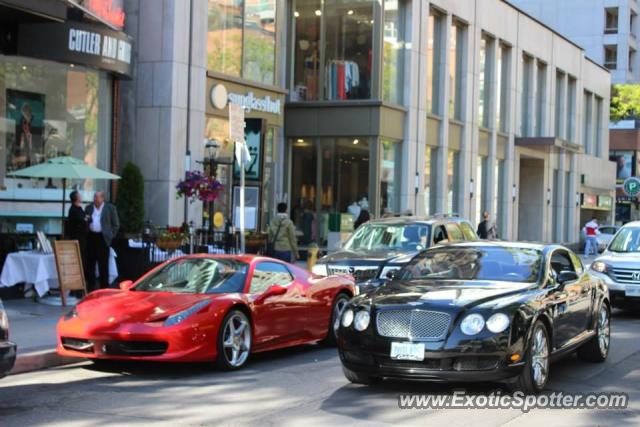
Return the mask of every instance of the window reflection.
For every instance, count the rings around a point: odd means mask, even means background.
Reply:
[[[384,5],[384,15],[383,78],[383,100],[399,104],[402,102],[402,85],[404,37],[404,29],[403,20],[405,19],[404,12],[404,4],[398,0],[385,0]]]
[[[235,76],[240,76],[242,63],[241,57],[242,51],[242,17],[243,0],[209,0],[208,17],[208,58],[207,63],[208,69]]]

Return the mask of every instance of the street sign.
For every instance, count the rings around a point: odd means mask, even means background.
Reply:
[[[245,135],[245,124],[244,109],[239,104],[229,103],[229,122],[230,140],[233,142],[237,142],[244,141]]]
[[[640,178],[634,177],[628,177],[624,182],[623,186],[623,190],[628,196],[635,197],[640,195]]]

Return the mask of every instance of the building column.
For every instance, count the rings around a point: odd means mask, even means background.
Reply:
[[[448,81],[448,69],[450,58],[450,38],[452,19],[452,15],[447,14],[443,31],[443,42],[440,48],[442,49],[440,57],[442,59],[437,70],[439,78],[437,80],[441,85],[441,90],[439,94],[439,104],[441,107],[441,114],[442,120],[438,135],[439,142],[436,159],[437,162],[435,184],[435,201],[435,211],[439,213],[444,213],[448,212],[448,180],[447,176],[448,166],[448,140],[449,136],[448,113],[448,109],[450,94],[450,90],[449,85],[444,83]],[[453,197],[457,197],[454,193]]]
[[[121,155],[122,162],[131,161],[140,167],[145,180],[145,201],[147,217],[157,225],[179,225],[184,221],[195,220],[197,224],[202,216],[202,203],[196,203],[188,205],[188,218],[184,217],[184,201],[175,199],[177,182],[184,177],[186,166],[194,170],[197,166],[196,161],[203,158],[203,140],[205,124],[207,28],[208,4],[207,0],[174,1],[132,0],[124,3],[127,15],[126,30],[136,41],[134,56],[134,80],[121,83],[122,148]],[[188,145],[191,153],[191,163],[187,166],[187,134],[189,139]],[[191,30],[191,63],[189,67],[189,34]],[[190,98],[189,119],[187,123],[187,102]],[[190,75],[190,97],[188,97],[188,79]]]

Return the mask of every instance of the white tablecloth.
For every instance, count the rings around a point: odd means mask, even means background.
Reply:
[[[54,254],[44,254],[37,252],[15,252],[8,255],[6,259],[0,275],[0,287],[9,287],[19,283],[23,283],[33,284],[39,296],[43,296],[51,289],[59,288],[55,258]],[[111,284],[118,276],[118,272],[115,260],[116,255],[114,250],[111,248],[109,262],[109,280]],[[97,276],[97,267],[96,269],[96,278]]]

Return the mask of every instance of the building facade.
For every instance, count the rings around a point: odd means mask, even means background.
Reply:
[[[559,1],[537,0],[508,0],[523,10],[545,23],[585,49],[587,56],[610,70],[613,83],[640,83],[640,62],[637,54],[640,31],[638,24],[638,15],[640,11],[640,6],[636,0],[565,0]]]
[[[115,0],[96,2],[45,0],[8,0],[0,2],[0,232],[29,232],[42,231],[53,234],[61,233],[61,201],[63,192],[61,180],[23,179],[10,176],[16,170],[41,163],[52,157],[72,156],[105,170],[115,170],[113,151],[117,125],[113,106],[117,96],[120,81],[131,78],[131,56],[133,41],[123,30],[125,16],[122,7],[122,1]],[[85,199],[90,199],[96,189],[109,190],[109,182],[71,181],[67,186],[83,191]],[[99,3],[110,7],[101,8]]]
[[[179,224],[186,218],[205,226],[210,212],[220,212],[233,224],[237,213],[237,166],[232,166],[233,144],[229,139],[229,103],[242,104],[245,112],[245,134],[254,162],[246,167],[249,229],[265,229],[278,201],[287,201],[302,242],[327,243],[332,214],[348,213],[353,205],[367,206],[373,217],[404,212],[420,215],[455,212],[476,222],[486,209],[497,221],[501,238],[566,242],[577,242],[580,224],[593,215],[612,221],[616,165],[609,161],[608,118],[610,72],[587,58],[579,46],[503,0],[366,1],[272,0],[204,0],[158,1],[126,1],[127,31],[138,40],[133,80],[123,84],[121,161],[131,160],[141,166],[147,183],[146,198],[148,215],[156,224]],[[185,205],[175,198],[175,186],[189,168],[215,174],[226,190],[211,208],[200,203]]]

